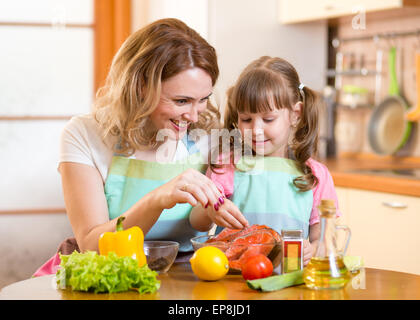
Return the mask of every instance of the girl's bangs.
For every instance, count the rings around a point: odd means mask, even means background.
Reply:
[[[287,89],[283,80],[278,76],[266,70],[254,70],[243,77],[241,83],[238,83],[235,102],[238,112],[243,113],[265,113],[270,112],[276,109],[279,109],[291,106],[290,100],[287,94]]]

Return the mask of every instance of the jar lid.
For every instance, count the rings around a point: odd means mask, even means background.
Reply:
[[[282,238],[303,238],[303,230],[282,230],[281,233]]]

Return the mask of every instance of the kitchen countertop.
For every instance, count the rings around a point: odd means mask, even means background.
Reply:
[[[0,292],[0,299],[15,300],[111,300],[227,300],[281,300],[285,299],[300,300],[353,300],[376,299],[386,300],[399,299],[420,299],[420,276],[412,274],[376,269],[364,268],[348,282],[345,288],[337,290],[312,290],[303,285],[291,287],[276,291],[264,293],[248,288],[241,275],[235,274],[229,274],[219,281],[200,281],[192,272],[189,263],[175,263],[171,268],[168,273],[159,275],[158,278],[161,282],[161,288],[155,293],[141,295],[133,291],[110,294],[98,294],[73,291],[69,289],[56,289],[54,275],[33,278],[15,283],[5,287]]]
[[[397,194],[420,197],[420,158],[404,158],[359,156],[351,158],[347,157],[322,160],[319,161],[325,164],[328,168],[333,178],[336,187],[345,187]]]

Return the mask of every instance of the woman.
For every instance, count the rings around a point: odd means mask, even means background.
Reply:
[[[180,253],[192,250],[188,239],[200,233],[189,224],[189,216],[192,206],[217,206],[223,203],[222,194],[208,177],[204,175],[207,165],[197,159],[207,160],[206,138],[195,142],[188,138],[188,132],[195,128],[207,131],[218,126],[220,114],[208,101],[219,74],[215,50],[197,33],[182,22],[175,19],[161,19],[133,33],[124,43],[114,58],[104,87],[98,91],[93,113],[72,118],[63,131],[59,167],[67,213],[80,251],[98,250],[98,239],[103,232],[115,231],[117,218],[121,215],[125,216],[124,229],[136,225],[142,229],[148,239],[168,239],[180,242]],[[55,273],[60,259],[56,254],[35,275]]]

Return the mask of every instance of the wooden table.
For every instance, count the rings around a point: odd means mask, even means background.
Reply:
[[[249,289],[240,275],[229,275],[218,281],[213,282],[199,281],[192,272],[189,263],[176,263],[171,268],[168,273],[159,275],[161,286],[157,293],[141,295],[133,291],[111,294],[98,294],[72,291],[68,289],[57,289],[53,275],[34,278],[18,282],[5,287],[0,292],[0,299],[7,300],[114,300],[212,300],[275,300],[279,299],[298,300],[353,300],[378,299],[382,300],[405,299],[420,299],[420,276],[412,274],[367,268],[362,269],[360,273],[352,278],[345,288],[338,290],[310,290],[303,285],[287,288],[277,291],[264,293]]]

